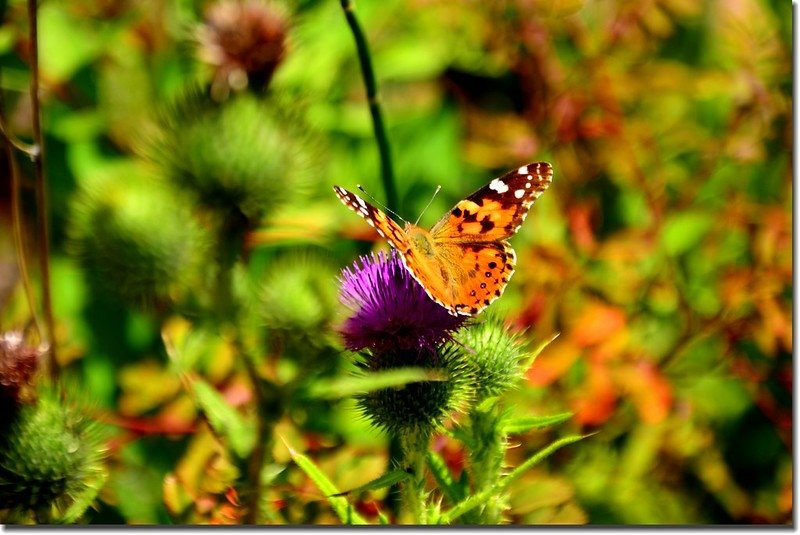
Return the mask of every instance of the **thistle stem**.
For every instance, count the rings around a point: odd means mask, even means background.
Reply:
[[[377,85],[372,64],[369,48],[364,33],[356,16],[354,3],[350,0],[339,0],[355,40],[364,82],[381,164],[381,175],[386,197],[386,204],[390,211],[398,211],[398,200],[392,163],[390,147],[382,115]]]
[[[492,407],[485,410],[478,408],[473,409],[470,414],[470,429],[474,446],[470,452],[470,463],[473,467],[475,494],[486,492],[494,496],[477,511],[465,516],[468,523],[491,524],[501,524],[503,512],[508,507],[508,498],[506,494],[499,491],[499,486],[507,444],[507,438],[500,428],[500,415],[496,407]]]
[[[407,432],[400,437],[404,458],[404,465],[411,473],[411,478],[404,484],[404,492],[406,504],[412,513],[413,522],[417,525],[427,524],[427,508],[425,486],[425,462],[430,433],[426,431],[416,430]]]
[[[39,259],[42,283],[42,296],[45,321],[50,349],[49,370],[52,377],[57,379],[58,371],[58,364],[56,352],[55,329],[52,306],[52,298],[50,274],[49,213],[46,178],[44,168],[44,146],[41,125],[41,109],[39,97],[39,59],[38,36],[38,6],[36,0],[28,0],[27,4],[29,24],[29,35],[31,51],[31,80],[30,89],[33,143],[35,149],[29,152],[34,164],[35,176],[35,185],[37,208],[37,223],[39,238]]]
[[[8,131],[5,113],[5,100],[0,90],[0,130],[5,140],[5,151],[8,162],[11,185],[11,203],[13,235],[22,285],[30,311],[32,320],[39,342],[44,338],[38,316],[31,282],[27,265],[27,255],[23,235],[23,230],[21,200],[21,190],[19,170],[13,148],[18,148],[18,144],[11,136]]]

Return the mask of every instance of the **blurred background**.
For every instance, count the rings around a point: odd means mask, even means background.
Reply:
[[[513,243],[518,271],[494,309],[537,341],[561,333],[533,364],[512,403],[521,414],[575,413],[566,430],[599,433],[560,451],[514,485],[510,515],[514,523],[625,524],[792,523],[792,4],[778,0],[500,1],[388,0],[356,4],[370,45],[396,170],[400,215],[413,222],[440,184],[442,188],[420,223],[429,227],[451,206],[495,176],[529,162],[546,160],[554,166],[554,184],[537,202]],[[239,358],[239,342],[258,349],[264,373],[283,388],[274,432],[306,452],[340,488],[353,488],[381,474],[387,463],[387,439],[355,417],[351,401],[310,401],[297,393],[350,369],[335,330],[345,316],[337,302],[338,273],[360,254],[386,247],[370,228],[335,199],[332,184],[364,189],[384,201],[379,162],[355,45],[338,1],[242,2],[73,0],[40,2],[39,14],[42,110],[51,216],[51,264],[57,352],[64,379],[93,416],[113,429],[108,445],[108,477],[85,521],[101,523],[241,522],[235,483],[243,472],[199,421],[197,396],[188,395],[183,374],[187,366],[245,417],[260,400]],[[23,140],[31,137],[30,52],[25,2],[1,1],[0,72],[8,129]],[[271,441],[262,514],[274,523],[335,523],[320,492],[290,464],[286,448]],[[0,190],[0,327],[21,329],[31,320],[13,240],[10,179]],[[26,258],[36,295],[40,295],[32,164],[19,157]],[[554,439],[553,432],[516,435],[511,466]],[[455,442],[440,437],[435,445],[457,474],[465,458]],[[366,517],[382,506],[385,493],[366,493],[353,499]],[[3,173],[10,177],[8,154],[2,153]]]

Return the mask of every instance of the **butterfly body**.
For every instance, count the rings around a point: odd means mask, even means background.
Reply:
[[[401,228],[383,212],[347,190],[334,185],[335,192],[343,203],[362,217],[398,251],[408,271],[422,286],[430,297],[454,315],[476,315],[502,294],[514,271],[516,256],[508,240],[519,228],[533,203],[552,182],[552,168],[548,163],[540,162],[523,166],[495,179],[456,205],[438,221],[430,231],[413,224]]]

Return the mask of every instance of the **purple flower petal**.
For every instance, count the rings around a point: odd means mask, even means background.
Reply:
[[[345,321],[340,331],[348,349],[355,351],[367,348],[375,350],[390,349],[432,348],[444,341],[452,338],[452,333],[460,327],[466,318],[452,315],[428,297],[424,290],[406,269],[398,255],[392,250],[389,256],[382,253],[361,257],[351,268],[345,268],[341,275],[340,301],[355,313]]]

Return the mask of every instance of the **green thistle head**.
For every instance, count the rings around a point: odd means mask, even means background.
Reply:
[[[288,354],[303,354],[309,345],[318,346],[322,341],[321,333],[326,332],[337,308],[336,286],[334,281],[335,267],[321,256],[310,253],[302,253],[284,256],[273,261],[262,281],[260,295],[260,315],[274,336],[279,336],[289,349]]]
[[[470,325],[459,332],[456,338],[461,345],[464,356],[473,374],[476,401],[500,395],[516,385],[523,375],[522,363],[527,355],[520,337],[507,329],[500,318],[490,315],[483,322]]]
[[[461,352],[447,347],[436,350],[427,347],[408,350],[383,351],[378,355],[371,355],[363,365],[370,371],[379,371],[411,366],[440,371],[443,376],[441,381],[427,381],[410,383],[398,388],[388,388],[366,394],[358,398],[359,408],[372,424],[398,436],[416,435],[426,436],[439,427],[455,412],[461,410],[469,401],[469,386],[472,380],[471,374]]]
[[[45,388],[41,391],[36,405],[23,405],[0,438],[0,512],[4,521],[23,521],[32,519],[43,523],[76,521],[91,503],[107,476],[102,462],[105,452],[102,434],[97,424],[87,419],[75,408],[67,405],[53,390]]]
[[[182,189],[195,192],[203,205],[228,213],[241,212],[250,222],[257,222],[304,190],[311,173],[312,153],[307,135],[298,131],[299,118],[284,110],[291,108],[276,98],[260,99],[248,93],[239,94],[220,104],[197,92],[187,95],[162,117],[159,134],[145,150],[164,170],[167,176]]]
[[[199,275],[210,239],[206,230],[195,219],[191,204],[186,199],[156,180],[143,176],[109,176],[95,181],[83,188],[74,202],[70,229],[72,249],[100,286],[109,292],[120,296],[128,302],[139,305],[174,301],[188,288]]]

